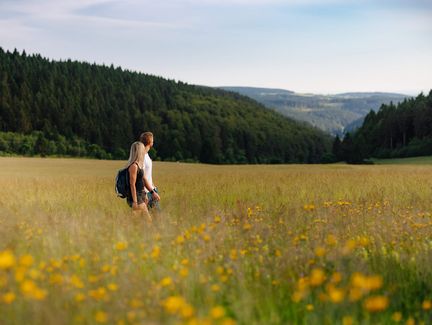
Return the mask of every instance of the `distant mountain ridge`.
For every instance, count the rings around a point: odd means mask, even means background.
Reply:
[[[273,88],[266,88],[227,86],[219,87],[219,88],[248,96],[263,104],[268,108],[274,109],[284,115],[300,121],[305,121],[333,135],[340,135],[354,127],[361,124],[364,117],[372,110],[376,111],[380,108],[382,104],[398,103],[411,96],[396,93],[374,92],[350,92],[332,95],[310,94],[297,93],[293,91],[289,90]]]

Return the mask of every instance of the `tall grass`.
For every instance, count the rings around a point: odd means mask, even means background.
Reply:
[[[264,166],[213,166],[194,164],[154,163],[154,177],[160,190],[162,211],[156,215],[153,224],[147,224],[141,216],[132,214],[126,203],[114,195],[114,176],[122,162],[66,159],[0,158],[0,324],[178,324],[391,324],[397,322],[430,322],[432,306],[431,249],[432,170],[426,166],[349,166],[345,165],[313,166],[288,165]]]

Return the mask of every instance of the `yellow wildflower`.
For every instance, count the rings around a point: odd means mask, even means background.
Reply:
[[[323,247],[319,246],[315,248],[315,254],[317,257],[321,257],[325,256],[326,252],[326,249]]]
[[[0,252],[0,269],[7,269],[12,268],[15,264],[16,260],[14,255],[11,250],[6,250],[2,252]]]
[[[181,262],[182,265],[187,266],[189,264],[189,260],[185,258],[185,260],[184,258]]]
[[[128,311],[126,316],[129,322],[133,323],[136,320],[137,314],[135,311]]]
[[[123,251],[123,250],[127,249],[128,245],[128,243],[126,242],[119,242],[115,245],[115,249],[119,251]]]
[[[330,281],[335,284],[339,283],[340,281],[341,283],[342,278],[342,274],[339,272],[334,272],[332,275],[331,279]]]
[[[160,247],[158,246],[154,246],[151,253],[151,257],[156,260],[157,259],[159,258],[160,254]]]
[[[415,321],[413,317],[409,317],[406,322],[406,325],[415,325]]]
[[[364,305],[363,305],[366,310],[370,312],[379,312],[384,310],[388,307],[389,303],[389,299],[385,296],[380,295],[378,296],[372,296],[368,298],[364,301]]]
[[[214,284],[211,286],[211,290],[214,292],[216,292],[220,291],[220,286],[216,284]]]
[[[178,237],[177,235],[176,242],[176,243],[180,245],[184,243],[185,241],[185,239],[183,235],[179,235]]]
[[[432,307],[432,302],[429,300],[424,300],[422,304],[422,309],[425,310],[430,310]]]
[[[143,307],[144,303],[140,300],[136,298],[134,298],[129,301],[129,304],[132,309],[133,308],[139,308]]]
[[[355,249],[357,244],[355,240],[351,239],[349,240],[347,240],[344,247],[343,248],[342,252],[345,256],[346,255],[350,253]]]
[[[62,274],[56,273],[54,274],[52,274],[49,279],[49,283],[52,284],[62,284],[63,282],[63,278]]]
[[[311,211],[315,210],[315,205],[311,204],[307,204],[303,206],[303,209],[306,211]]]
[[[164,277],[160,282],[160,284],[162,287],[166,287],[172,285],[173,283],[172,279],[169,277]]]
[[[19,264],[25,267],[29,267],[33,264],[34,260],[32,256],[28,254],[20,257]]]
[[[349,290],[349,300],[353,302],[356,301],[357,301],[362,298],[363,294],[363,290],[357,287],[354,287]]]
[[[330,299],[333,303],[339,303],[343,301],[344,297],[344,291],[341,289],[330,286],[328,290],[328,295]]]
[[[39,288],[38,288],[34,291],[33,295],[33,299],[40,300],[44,300],[47,294],[47,291]]]
[[[295,291],[292,295],[291,297],[292,301],[297,303],[301,301],[301,300],[305,298],[306,294],[306,291]]]
[[[182,277],[187,277],[189,273],[189,270],[186,268],[184,267],[179,270],[179,275]]]
[[[7,304],[11,304],[16,298],[16,295],[12,292],[10,291],[2,295],[2,301]]]
[[[100,277],[96,275],[89,275],[88,277],[88,281],[91,283],[95,283],[99,281],[100,279]]]
[[[363,236],[359,238],[358,239],[358,245],[362,247],[365,247],[369,245],[370,243],[370,239],[367,237]]]
[[[111,266],[107,264],[105,264],[101,269],[101,270],[103,273],[107,273],[110,272],[111,268]]]
[[[372,276],[368,276],[367,279],[367,286],[369,290],[376,290],[381,288],[383,283],[383,280],[381,276],[379,275],[374,275]]]
[[[231,261],[232,260],[237,260],[238,255],[237,254],[237,250],[235,249],[231,249],[230,254]]]
[[[31,278],[35,280],[41,277],[41,272],[37,269],[32,268],[28,273]]]
[[[94,317],[96,322],[99,323],[107,323],[108,319],[108,317],[106,313],[102,311],[99,311],[95,313],[95,317]]]
[[[352,275],[351,282],[352,286],[355,287],[368,291],[380,289],[382,287],[383,281],[382,277],[379,275],[365,276],[358,272],[357,272]]]
[[[225,316],[225,309],[221,306],[214,306],[210,311],[210,316],[214,319],[219,319]]]
[[[194,314],[194,308],[190,305],[186,303],[184,303],[180,308],[180,313],[183,318],[189,318],[193,316]]]
[[[236,323],[233,319],[229,318],[226,318],[222,320],[221,325],[236,325]]]
[[[88,295],[96,300],[102,300],[106,298],[107,298],[107,292],[105,288],[104,287],[100,287],[94,290],[90,290],[88,293]]]
[[[81,302],[85,300],[86,298],[84,294],[82,293],[77,293],[74,298],[76,302]]]
[[[392,317],[392,320],[396,322],[400,322],[402,319],[402,313],[400,312],[395,312],[394,314],[393,312],[391,319]]]
[[[72,275],[70,279],[70,283],[76,288],[82,288],[84,287],[84,283],[81,280],[77,275]]]
[[[111,291],[117,291],[118,289],[118,285],[114,283],[109,283],[107,286],[107,288]]]
[[[24,281],[23,281],[20,287],[21,291],[26,297],[35,299],[36,300],[42,300],[46,297],[47,293],[45,290],[38,288],[36,284],[32,281],[30,280],[26,280]]]
[[[342,320],[342,325],[352,325],[353,323],[353,318],[350,316],[344,316]]]
[[[216,273],[220,275],[224,273],[225,271],[224,267],[220,266],[219,265],[216,269]]]
[[[335,246],[337,244],[337,240],[336,236],[335,236],[331,234],[329,234],[326,239],[326,244],[329,246]]]
[[[311,282],[309,282],[311,286],[319,286],[324,282],[326,278],[325,273],[322,269],[318,268],[311,270],[310,281]]]
[[[26,295],[31,295],[31,294],[36,288],[36,286],[34,282],[30,280],[27,280],[22,283],[20,288],[21,288],[22,293]]]
[[[27,269],[24,267],[20,266],[15,269],[15,280],[18,282],[22,282],[24,279]]]
[[[177,313],[181,308],[182,307],[184,306],[185,302],[184,298],[180,296],[171,296],[162,302],[163,306],[168,313],[173,314]]]

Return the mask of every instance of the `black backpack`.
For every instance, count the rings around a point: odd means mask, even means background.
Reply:
[[[126,198],[130,196],[130,190],[129,175],[128,166],[127,168],[121,169],[118,172],[116,177],[115,186],[115,190],[118,197],[122,198]]]

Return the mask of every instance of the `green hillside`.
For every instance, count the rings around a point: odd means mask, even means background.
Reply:
[[[301,94],[286,90],[280,89],[257,88],[249,87],[220,87],[223,89],[237,92],[250,97],[265,105],[266,107],[274,109],[284,115],[300,121],[305,121],[333,135],[341,135],[346,131],[360,125],[365,115],[371,110],[378,110],[382,104],[397,103],[407,97],[406,95],[391,93],[368,92],[358,93],[347,93],[332,95]]]
[[[336,137],[333,147],[334,156],[339,160],[344,160],[350,162],[360,162],[367,158],[399,158],[423,156],[428,156],[432,155],[432,89],[428,95],[420,94],[415,98],[405,100],[397,105],[382,105],[378,112],[371,111],[365,118],[363,124],[353,134],[347,133],[342,142]]]
[[[306,163],[319,162],[331,147],[331,139],[319,130],[297,122],[271,111],[249,98],[223,90],[191,85],[140,73],[124,70],[118,67],[68,61],[54,62],[37,55],[28,56],[25,52],[6,52],[0,49],[0,151],[4,154],[89,156],[122,159],[127,156],[130,145],[142,131],[151,130],[155,135],[155,148],[154,157],[165,160],[199,161],[209,163],[280,163],[297,162]]]
[[[374,164],[385,165],[389,164],[394,165],[405,165],[403,164],[412,165],[432,165],[432,156],[421,156],[417,157],[404,158],[384,159],[372,159],[372,160]]]

